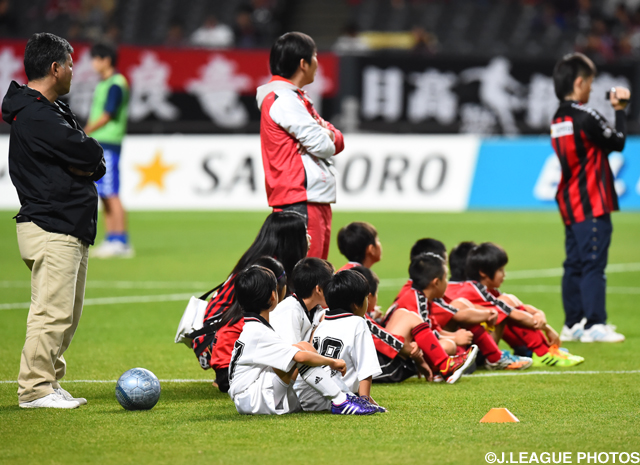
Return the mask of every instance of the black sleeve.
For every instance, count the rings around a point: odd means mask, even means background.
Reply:
[[[617,110],[615,113],[615,128],[611,127],[603,117],[596,111],[590,111],[586,116],[584,129],[588,138],[602,148],[608,151],[622,151],[626,143],[627,125],[626,114],[624,110]]]
[[[93,174],[90,178],[91,181],[97,181],[103,177],[106,173],[106,163],[103,157],[97,167]]]
[[[76,129],[67,122],[62,115],[49,106],[44,106],[33,114],[29,128],[30,137],[26,139],[31,151],[48,158],[57,160],[64,165],[69,165],[84,171],[97,173],[104,162],[102,148],[96,140],[86,135],[82,129]]]

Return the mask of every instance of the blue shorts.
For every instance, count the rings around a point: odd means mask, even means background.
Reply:
[[[101,198],[118,197],[120,183],[119,174],[119,162],[121,150],[121,146],[112,144],[100,143],[104,151],[104,157],[106,165],[106,173],[101,179],[96,182],[98,193]]]

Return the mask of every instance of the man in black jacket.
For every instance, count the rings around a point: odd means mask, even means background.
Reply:
[[[74,408],[87,402],[82,398],[74,398],[58,384],[67,370],[63,355],[72,340],[82,312],[88,260],[88,247],[95,241],[98,199],[95,181],[105,174],[105,164],[101,145],[83,132],[74,115],[58,97],[69,93],[72,76],[72,48],[66,40],[48,33],[40,33],[32,36],[26,45],[24,63],[28,82],[25,87],[12,82],[2,104],[2,117],[11,127],[9,153],[9,173],[22,205],[16,218],[18,242],[21,257],[32,272],[31,305],[28,316],[26,338],[22,353],[18,383],[19,406],[25,408]]]

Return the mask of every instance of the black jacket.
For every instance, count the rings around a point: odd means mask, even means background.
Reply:
[[[95,182],[105,174],[106,169],[102,148],[96,140],[86,135],[67,105],[60,101],[51,103],[39,92],[12,81],[2,103],[2,118],[11,125],[9,152],[9,174],[18,194],[21,204],[19,215],[24,216],[46,231],[71,235],[92,244],[95,240],[96,232],[98,197]],[[91,177],[72,174],[68,167],[73,167],[86,172],[94,172]]]

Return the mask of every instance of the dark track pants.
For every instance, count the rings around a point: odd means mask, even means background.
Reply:
[[[613,228],[609,214],[594,218],[590,218],[582,222],[565,226],[565,243],[566,259],[564,263],[564,273],[562,281],[562,297],[565,314],[565,324],[570,328],[584,317],[588,318],[585,328],[589,328],[595,324],[605,324],[607,319],[605,303],[606,283],[605,269],[607,264],[609,247]]]

